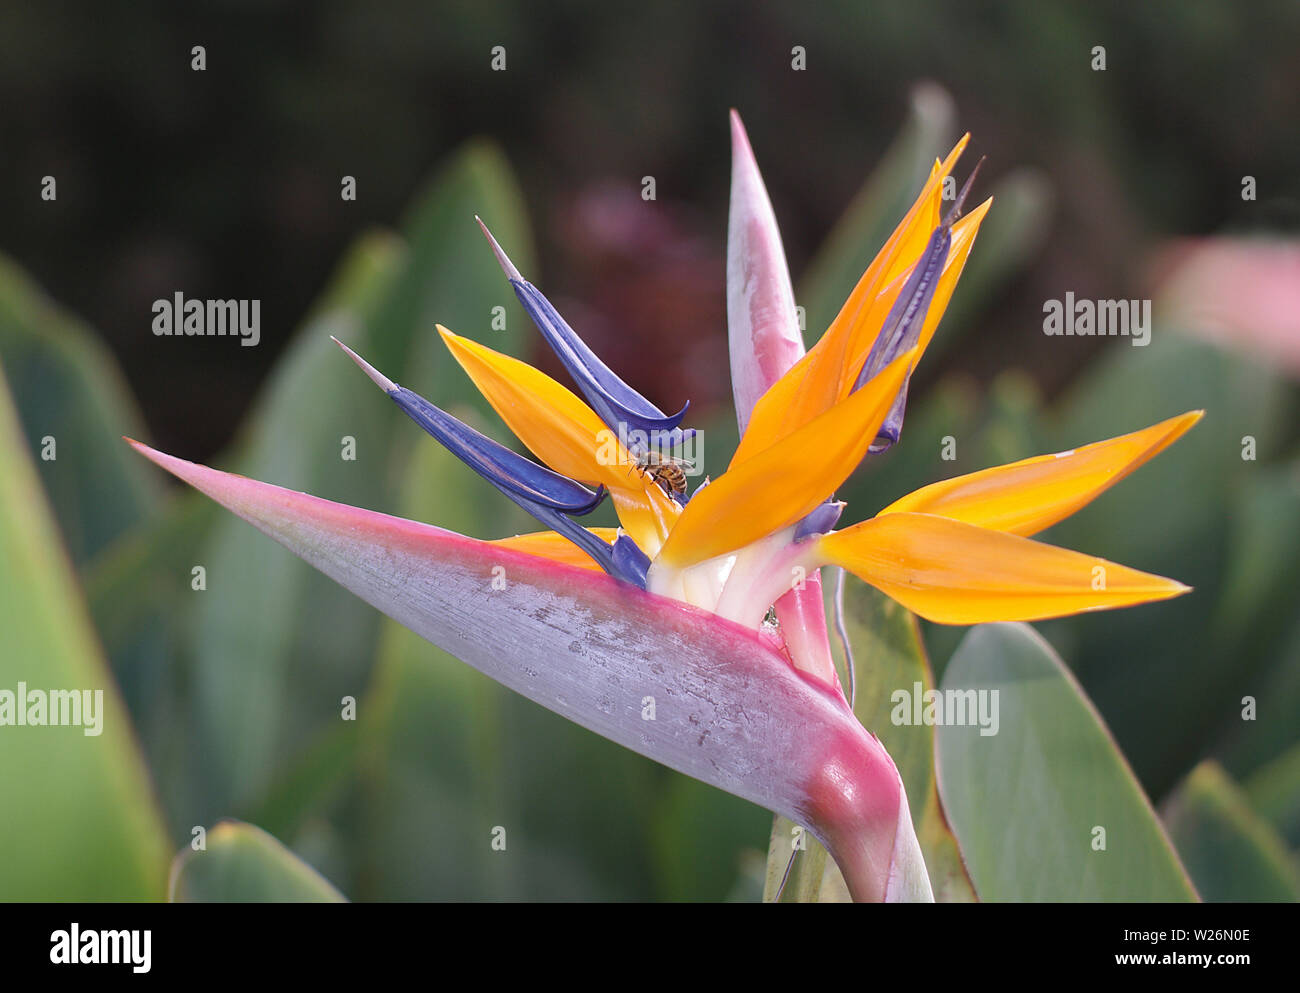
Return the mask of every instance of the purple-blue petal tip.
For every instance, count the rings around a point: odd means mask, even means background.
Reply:
[[[816,508],[797,524],[793,538],[796,543],[817,535],[828,533],[836,526],[846,504],[842,501],[829,500]]]
[[[335,338],[336,342],[408,416],[458,458],[540,522],[571,539],[612,576],[645,588],[649,561],[629,538],[622,544],[609,545],[570,519],[569,515],[582,516],[596,509],[608,492],[603,485],[594,492],[582,484],[527,459],[453,417],[414,392],[389,380]]]
[[[490,231],[478,215],[475,215],[475,219],[489,243],[496,258],[510,282],[523,281],[523,277],[506,254]]]
[[[689,403],[676,414],[667,415],[621,379],[597,357],[540,291],[522,276],[483,222],[476,218],[521,304],[601,420],[613,431],[643,432],[658,444],[677,445],[690,436],[680,431],[680,425],[689,407]]]
[[[629,536],[619,533],[611,547],[611,568],[607,568],[610,574],[645,589],[647,585],[647,574],[651,563],[649,558]]]

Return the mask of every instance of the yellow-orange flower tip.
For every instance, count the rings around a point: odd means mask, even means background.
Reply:
[[[880,511],[877,517],[902,512],[925,513],[1028,537],[1073,514],[1174,443],[1204,415],[1197,409],[1130,433],[1061,452],[1037,456],[939,481],[909,493]]]
[[[818,538],[819,549],[828,563],[845,567],[913,612],[936,623],[963,625],[996,621],[1032,621],[1169,599],[1191,591],[1184,583],[1075,551],[1044,544],[1029,538],[924,513],[896,513],[874,518]]]

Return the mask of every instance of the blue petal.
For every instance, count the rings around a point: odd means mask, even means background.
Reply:
[[[585,552],[612,577],[635,585],[642,589],[646,589],[649,560],[630,537],[621,534],[611,545],[556,510],[539,504],[534,504],[510,491],[502,489],[503,493],[540,522],[568,538]]]
[[[644,590],[647,585],[647,573],[651,563],[649,558],[636,544],[634,540],[625,534],[620,534],[612,545],[612,561],[613,569],[606,567],[610,574],[636,584]]]
[[[503,491],[516,495],[531,503],[565,513],[581,515],[588,513],[600,503],[605,494],[604,488],[594,492],[579,483],[521,456],[441,410],[411,390],[395,385],[388,394],[407,415],[480,475]]]
[[[951,243],[951,228],[945,224],[935,229],[921,258],[916,265],[887,316],[855,383],[855,390],[860,388],[897,357],[914,346],[917,342],[939,278],[943,270]]]
[[[815,535],[825,534],[832,530],[838,521],[846,504],[842,501],[836,501],[832,499],[820,505],[799,522],[796,526],[793,540],[797,543]]]
[[[896,358],[917,344],[940,275],[946,262],[951,243],[951,227],[946,221],[933,232],[926,249],[892,307],[856,381],[855,390],[862,386]],[[899,439],[904,415],[910,372],[868,452],[874,454],[885,451]]]
[[[877,454],[886,450],[899,440],[904,417],[909,383],[905,380],[894,403],[878,431],[875,441],[869,446],[868,454]]]
[[[480,224],[521,304],[572,377],[592,408],[608,427],[625,438],[632,432],[642,432],[653,447],[672,447],[680,444],[695,432],[691,429],[681,430],[679,426],[689,407],[689,402],[675,415],[666,415],[621,379],[597,357],[536,287],[522,277],[480,220]]]
[[[340,342],[338,343],[372,380],[417,424],[534,518],[573,541],[610,575],[645,589],[649,559],[624,535],[612,546],[570,519],[569,514],[581,516],[593,511],[607,493],[603,486],[594,492],[581,484],[517,454],[455,418],[412,391],[390,381]]]
[[[607,493],[603,486],[594,493],[580,484],[515,453],[449,415],[408,389],[398,386],[388,394],[408,415],[452,452],[538,521],[564,535],[581,548],[610,575],[645,589],[649,560],[630,538],[623,536],[612,546],[570,519],[569,514],[584,515],[595,509]]]

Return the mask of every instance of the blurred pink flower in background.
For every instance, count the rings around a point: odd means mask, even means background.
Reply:
[[[1175,324],[1233,351],[1249,352],[1280,365],[1293,376],[1300,377],[1300,241],[1219,237],[1179,240],[1167,243],[1154,253],[1150,267],[1156,309],[1163,323]]]

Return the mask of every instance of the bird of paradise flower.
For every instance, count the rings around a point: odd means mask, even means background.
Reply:
[[[727,273],[731,373],[742,439],[726,471],[688,494],[646,470],[649,444],[663,453],[692,438],[683,411],[667,416],[606,367],[483,229],[519,300],[580,389],[581,396],[527,364],[438,326],[443,342],[498,414],[543,466],[482,435],[344,349],[407,415],[548,530],[488,542],[342,505],[202,467],[131,442],[144,455],[221,503],[399,622],[518,692],[642,754],[806,824],[833,855],[855,900],[933,899],[898,770],[878,740],[855,719],[830,653],[820,568],[844,567],[925,619],[950,624],[1039,619],[1168,599],[1189,589],[1173,580],[1032,540],[1032,536],[1073,513],[1175,441],[1202,416],[1195,410],[1123,436],[934,483],[841,530],[835,492],[869,453],[883,451],[901,438],[909,379],[936,330],[992,200],[963,215],[970,179],[945,213],[941,190],[970,139],[966,135],[934,169],[913,205],[865,272],[825,334],[805,353],[776,221],[742,125],[732,112],[733,166]],[[576,522],[610,496],[621,526],[589,529]],[[641,700],[657,699],[654,721],[642,720]]]

